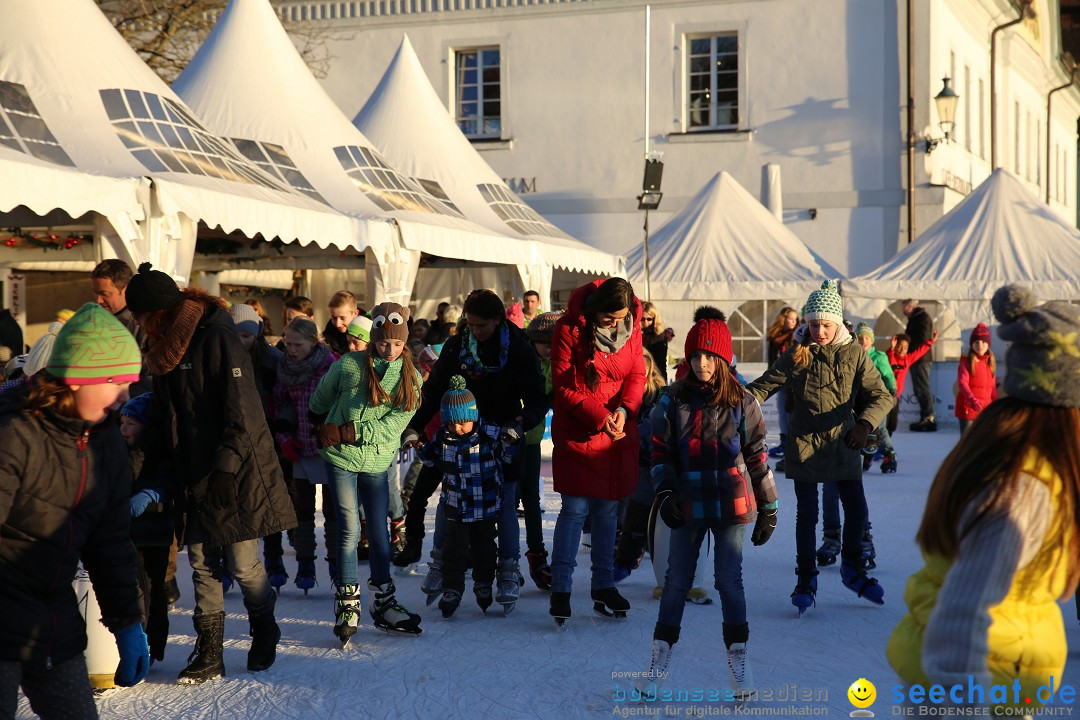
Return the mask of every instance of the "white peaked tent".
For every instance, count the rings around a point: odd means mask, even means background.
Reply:
[[[1016,176],[1000,167],[965,199],[920,235],[917,240],[876,270],[842,282],[845,303],[857,316],[875,318],[891,303],[906,298],[941,301],[956,317],[964,337],[978,322],[995,323],[989,304],[994,291],[1006,283],[1015,282],[1029,285],[1041,300],[1080,300],[1080,234],[1027,189]]]
[[[89,173],[118,178],[151,178],[154,190],[143,206],[147,219],[133,243],[126,232],[113,240],[113,250],[133,265],[147,259],[185,281],[193,258],[196,222],[246,234],[308,242],[355,234],[354,221],[269,176],[237,152],[232,144],[210,133],[177,96],[145,64],[114,29],[92,0],[29,2],[0,0],[0,72],[2,109],[17,144],[35,156]]]
[[[215,132],[234,139],[241,151],[307,194],[323,199],[337,209],[365,220],[367,232],[363,239],[378,264],[373,295],[407,299],[415,281],[420,251],[451,258],[511,263],[531,253],[529,245],[477,226],[385,160],[366,137],[354,127],[311,74],[267,0],[231,0],[201,49],[172,86]]]
[[[701,304],[713,305],[731,316],[742,303],[752,300],[776,300],[799,307],[810,292],[820,286],[823,279],[837,277],[836,271],[815,254],[726,172],[719,172],[710,179],[682,210],[673,216],[649,238],[649,295],[660,310],[665,323],[683,333],[690,325],[694,309]],[[646,296],[644,243],[627,253],[627,274],[639,296]]]
[[[622,259],[597,250],[568,236],[525,204],[481,157],[457,126],[428,79],[409,40],[406,36],[374,92],[354,120],[355,125],[382,150],[393,165],[445,197],[468,218],[495,232],[535,242],[535,259],[531,262],[516,260],[524,286],[539,291],[545,308],[551,291],[551,267],[581,272],[608,275],[622,274]]]

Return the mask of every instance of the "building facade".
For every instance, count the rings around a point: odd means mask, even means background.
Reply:
[[[759,199],[771,192],[766,165],[780,165],[784,222],[810,247],[841,272],[851,276],[873,269],[907,243],[907,122],[908,2],[902,0],[468,0],[284,1],[278,9],[286,23],[313,22],[327,27],[332,61],[323,85],[348,116],[354,115],[368,98],[406,33],[432,83],[476,148],[528,203],[573,236],[615,253],[641,242],[643,215],[637,208],[646,153],[660,154],[664,164],[662,205],[650,217],[653,228],[677,210],[717,171],[726,170]],[[916,231],[926,228],[989,175],[991,167],[990,36],[995,27],[1019,16],[1017,0],[911,0]],[[1019,176],[1059,214],[1076,221],[1078,92],[1075,86],[1055,94],[1047,116],[1047,93],[1071,79],[1062,57],[1058,0],[1035,0],[1027,19],[997,34],[996,160]],[[946,76],[960,97],[949,141],[927,144],[943,138],[934,101]]]

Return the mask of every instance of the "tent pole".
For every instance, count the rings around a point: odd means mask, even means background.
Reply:
[[[907,147],[907,241],[909,245],[915,240],[915,151],[916,139],[914,127],[914,69],[913,46],[913,0],[907,0],[906,46],[907,60]]]
[[[649,210],[645,209],[644,230],[644,261],[646,288],[645,289],[646,301],[651,301],[651,286],[649,260],[649,247],[648,243],[649,237]]]

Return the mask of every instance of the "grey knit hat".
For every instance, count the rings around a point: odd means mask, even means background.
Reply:
[[[994,315],[999,320],[998,337],[1010,343],[1006,355],[1006,373],[1004,388],[1007,394],[1038,404],[1060,407],[1080,407],[1080,307],[1059,300],[1038,305],[1035,296],[1028,288],[1017,285],[1008,285],[996,290],[991,302]]]

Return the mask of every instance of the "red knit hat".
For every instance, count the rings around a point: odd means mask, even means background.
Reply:
[[[990,344],[991,336],[989,329],[984,323],[980,323],[972,330],[969,345],[976,341],[981,340]]]
[[[695,351],[703,351],[722,357],[729,366],[731,364],[733,352],[731,334],[726,322],[719,318],[705,316],[698,319],[688,332],[684,343],[684,355],[688,360]]]

